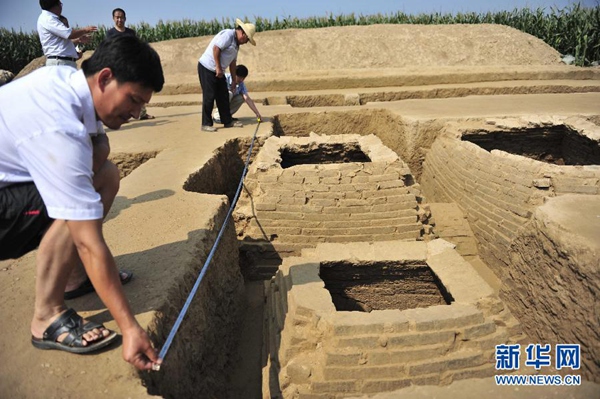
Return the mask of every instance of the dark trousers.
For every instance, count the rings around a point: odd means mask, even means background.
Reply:
[[[213,126],[212,113],[215,101],[216,101],[222,123],[225,125],[232,123],[232,117],[230,111],[229,97],[227,83],[225,77],[217,78],[216,73],[206,68],[199,63],[198,64],[198,73],[203,95],[202,116],[202,126]]]
[[[45,205],[34,183],[17,183],[0,189],[0,260],[11,259],[16,259],[38,247],[46,230],[53,221],[48,215]]]

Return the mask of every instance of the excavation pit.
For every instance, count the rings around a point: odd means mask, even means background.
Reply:
[[[326,386],[338,386],[341,390],[322,392],[326,395],[342,391],[362,394],[361,388],[369,386],[370,392],[390,390],[411,384],[439,385],[463,378],[488,377],[496,373],[493,362],[493,345],[520,342],[520,326],[497,298],[487,297],[464,304],[464,295],[440,276],[440,283],[455,300],[422,307],[403,308],[394,303],[387,308],[355,296],[351,300],[368,304],[360,307],[341,304],[332,291],[327,276],[318,272],[331,265],[376,264],[383,260],[343,257],[286,266],[286,262],[319,245],[335,245],[334,240],[352,245],[358,241],[383,241],[400,232],[398,223],[418,221],[418,185],[413,186],[410,170],[397,161],[397,155],[384,162],[381,154],[390,154],[390,147],[373,152],[375,145],[358,145],[371,162],[299,163],[285,168],[281,165],[286,148],[317,148],[327,142],[347,143],[374,139],[366,136],[345,135],[341,138],[308,136],[269,137],[251,165],[235,215],[240,241],[240,258],[244,258],[242,269],[252,263],[252,279],[270,278],[282,263],[296,276],[285,277],[270,289],[293,293],[293,301],[276,293],[267,305],[278,324],[269,334],[270,356],[282,372],[281,386],[288,384],[287,376],[307,364],[313,367],[312,381],[293,380],[291,384],[304,392],[324,390]],[[487,150],[461,137],[448,127],[428,153],[428,167],[438,166],[446,173],[458,173],[456,178],[437,172],[437,184],[449,182],[443,192],[450,198],[454,191],[475,185],[477,190],[454,201],[479,212],[473,226],[482,238],[484,254],[510,253],[505,246],[499,252],[492,245],[498,245],[509,229],[516,230],[529,220],[537,202],[550,193],[597,190],[597,167],[549,164],[494,148]],[[227,148],[229,155],[213,165],[225,172],[232,166],[240,168],[240,148],[236,145]],[[493,206],[507,206],[488,216],[505,218],[502,223],[490,222],[480,228],[477,222],[489,214]],[[326,312],[310,310],[321,301],[322,295],[328,296]],[[484,128],[513,131],[500,123],[481,122]],[[410,201],[394,211],[391,200],[410,197]],[[400,237],[421,245],[410,224],[409,233]],[[472,177],[474,164],[487,174],[477,179]],[[500,232],[489,239],[485,233],[489,225]],[[467,282],[471,280],[459,269],[454,276]],[[230,188],[237,180],[223,172]],[[315,295],[310,289],[315,284],[321,284],[319,294]],[[324,355],[315,354],[313,348],[327,348]],[[314,268],[309,275],[301,276],[306,266]],[[438,190],[427,178],[423,183]],[[448,155],[437,156],[441,150],[449,151]],[[215,174],[207,173],[204,177],[209,181]],[[467,287],[466,292],[476,291],[477,287]],[[468,318],[475,312],[478,322]],[[362,377],[382,375],[382,379]],[[350,358],[351,366],[341,364]],[[202,180],[190,179],[189,183],[198,183]],[[383,262],[398,262],[397,257]],[[440,271],[432,268],[436,277]],[[431,268],[428,258],[424,264]],[[515,205],[522,196],[523,202]]]
[[[121,179],[127,176],[137,168],[147,161],[156,157],[158,153],[157,151],[148,151],[150,152],[132,153],[115,153],[111,154],[109,159],[118,167],[120,174]]]
[[[523,233],[523,228],[528,225],[537,208],[546,202],[548,198],[569,194],[600,195],[600,129],[595,125],[580,118],[570,118],[529,116],[518,118],[502,118],[452,122],[447,124],[443,132],[432,144],[427,153],[420,182],[427,199],[432,202],[455,202],[463,210],[478,241],[478,248],[481,256],[501,280],[512,279],[506,266],[511,264],[512,241]]]
[[[471,142],[488,151],[499,150],[516,155],[524,156],[535,160],[557,165],[600,165],[600,142],[589,137],[576,130],[564,125],[553,125],[514,131],[486,132],[470,132],[462,136],[462,140]]]
[[[419,187],[406,164],[375,135],[319,135],[313,133],[303,137],[268,137],[249,169],[235,214],[243,257],[251,262],[250,267],[258,272],[253,278],[271,278],[284,257],[298,255],[302,249],[326,242],[345,242],[407,240],[416,241],[431,231],[428,221],[429,213],[425,210]]]
[[[586,321],[594,317],[593,302],[586,295],[597,290],[597,257],[588,258],[578,254],[595,253],[585,237],[598,226],[597,209],[588,205],[600,195],[600,163],[597,155],[600,142],[600,127],[588,120],[578,117],[530,116],[449,122],[428,151],[420,179],[425,194],[430,202],[454,202],[462,209],[476,238],[479,256],[502,283],[499,293],[525,327],[525,331],[532,341],[542,342],[557,339],[578,341],[582,349],[582,375],[591,379],[598,375],[598,366],[591,341],[598,337],[597,330]],[[570,215],[567,220],[575,226],[567,229],[544,214],[550,203],[554,204],[552,218]],[[556,300],[558,286],[563,287],[569,295]],[[542,162],[542,158],[551,158],[555,163]],[[560,311],[562,315],[558,323],[555,314]],[[539,311],[534,317],[531,313],[531,308]],[[574,250],[572,245],[588,248]]]
[[[437,305],[449,305],[453,300],[429,266],[422,262],[378,262],[362,264],[347,262],[321,262],[319,274],[331,296],[337,311],[351,311],[370,312],[374,310],[424,308]]]
[[[443,385],[459,379],[489,377],[497,373],[493,356],[496,345],[515,342],[520,336],[520,326],[491,288],[449,242],[439,239],[428,242],[411,242],[389,241],[369,243],[320,244],[314,248],[302,250],[301,256],[285,258],[276,275],[267,286],[265,337],[270,364],[262,370],[270,392],[262,391],[266,397],[287,397],[293,392],[321,397],[333,396],[342,390],[348,397],[394,390],[411,385]],[[347,275],[354,275],[357,267],[377,281],[388,280],[390,274],[418,275],[426,268],[448,293],[441,295],[430,283],[418,283],[434,301],[425,307],[400,309],[394,304],[388,308],[375,304],[379,308],[367,312],[340,308],[331,292],[331,281],[348,280]],[[396,300],[405,300],[407,292],[398,291]],[[275,392],[273,387],[284,387],[284,392]],[[328,275],[334,269],[336,276]],[[311,370],[303,374],[298,370]],[[390,292],[388,298],[395,296]]]
[[[300,146],[292,148],[286,148],[281,151],[281,167],[284,169],[298,165],[311,164],[326,164],[339,163],[360,162],[362,163],[371,161],[367,155],[362,151],[357,143],[333,143],[320,145],[316,148],[309,146]]]

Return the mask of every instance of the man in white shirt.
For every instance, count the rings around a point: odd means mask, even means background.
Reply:
[[[146,333],[137,322],[122,289],[115,261],[102,235],[102,221],[118,191],[119,175],[117,167],[107,159],[110,148],[101,124],[116,130],[130,118],[139,116],[142,105],[150,101],[152,94],[163,89],[164,79],[159,56],[149,45],[134,37],[118,37],[101,43],[90,58],[82,62],[82,70],[67,68],[41,68],[22,78],[0,88],[0,259],[17,258],[38,247],[35,308],[31,326],[32,344],[39,349],[56,349],[78,353],[95,351],[113,342],[116,334],[101,325],[84,320],[73,310],[66,307],[63,296],[70,274],[80,259],[96,291],[114,318],[123,335],[123,358],[141,370],[149,370],[158,361],[156,352]]]
[[[236,18],[236,29],[224,29],[213,38],[200,58],[197,68],[203,96],[202,115],[202,131],[214,132],[218,130],[213,126],[212,113],[215,100],[225,127],[242,127],[241,123],[233,121],[230,113],[228,89],[224,73],[228,67],[233,78],[232,91],[235,91],[235,71],[239,46],[249,42],[253,45],[257,45],[253,38],[255,31],[255,24],[245,23]]]
[[[59,18],[62,13],[63,3],[59,0],[40,0],[40,5],[42,10],[37,22],[37,28],[44,54],[46,57],[46,66],[61,65],[67,65],[76,68],[76,62],[79,57],[75,46],[72,40],[76,40],[82,43],[89,42],[88,34],[98,30],[94,25],[79,29],[74,29],[63,23]]]

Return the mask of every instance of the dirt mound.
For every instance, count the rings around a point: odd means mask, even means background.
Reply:
[[[367,70],[384,75],[392,70],[421,71],[430,69],[436,71],[470,67],[504,67],[561,66],[560,54],[540,39],[507,26],[486,24],[474,25],[380,25],[336,27],[315,29],[297,29],[261,32],[256,35],[257,46],[246,45],[241,48],[238,58],[238,64],[244,63],[249,69],[252,81],[263,80],[282,80],[300,78],[308,76],[331,77],[356,73]],[[172,94],[198,91],[197,62],[213,36],[204,36],[151,43],[161,57],[167,85],[171,87],[162,94]],[[44,65],[44,56],[33,61],[19,73],[20,77]],[[84,59],[93,53],[86,52]]]
[[[33,60],[20,71],[19,72],[15,77],[15,79],[21,78],[22,77],[45,65],[45,63],[46,59],[44,55]]]
[[[353,26],[311,29],[301,29],[261,32],[256,35],[257,46],[246,45],[241,48],[237,64],[245,63],[253,77],[262,75],[285,74],[292,78],[297,74],[312,71],[333,71],[337,70],[453,67],[460,66],[509,66],[560,65],[560,54],[541,40],[515,29],[500,25],[483,24],[479,25],[385,25]],[[203,37],[172,40],[152,44],[161,56],[166,76],[176,78],[183,74],[195,76],[197,61],[212,37]]]

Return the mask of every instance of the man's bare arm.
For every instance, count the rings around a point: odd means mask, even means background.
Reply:
[[[237,85],[236,80],[237,60],[235,59],[229,64],[229,69],[232,80],[230,87],[230,91],[235,94]]]
[[[150,370],[153,364],[157,362],[158,358],[149,338],[135,318],[123,291],[115,261],[102,235],[102,219],[83,221],[67,221],[68,227],[87,274],[100,298],[107,307],[120,329],[123,336],[123,358],[140,370]]]
[[[222,77],[223,75],[223,68],[222,68],[220,60],[221,50],[218,46],[214,45],[213,48],[213,56],[215,61],[216,67],[216,76],[218,77]]]
[[[256,106],[254,101],[252,99],[248,94],[244,94],[243,97],[245,101],[247,104],[255,114],[258,119],[262,119],[262,117]]]
[[[93,151],[93,170],[95,174],[98,171],[101,165],[107,160],[110,153],[110,146],[108,136],[105,134],[99,134],[92,137]]]
[[[93,26],[89,26],[87,27],[76,29],[72,29],[71,33],[68,39],[72,40],[77,39],[83,36],[93,32],[97,31],[97,27]]]

